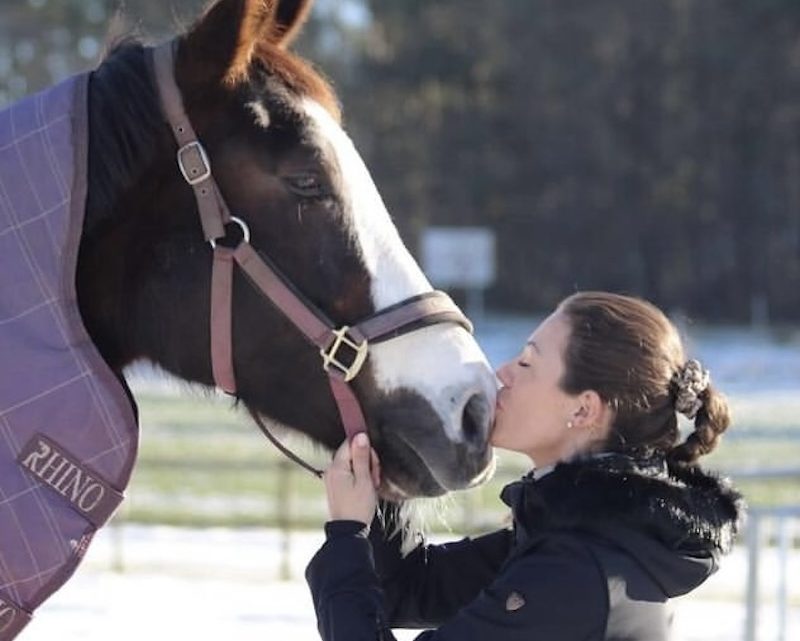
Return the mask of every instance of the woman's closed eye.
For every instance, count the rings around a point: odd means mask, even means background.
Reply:
[[[522,360],[519,360],[517,364],[518,364],[518,366],[526,368],[530,367],[530,363],[527,362]]]

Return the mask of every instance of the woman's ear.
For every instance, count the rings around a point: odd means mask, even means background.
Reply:
[[[593,390],[588,390],[579,394],[578,399],[578,408],[573,415],[572,422],[575,428],[581,429],[594,432],[597,438],[604,438],[607,434],[610,428],[613,417],[613,411],[603,400],[597,392]]]
[[[178,61],[185,82],[195,86],[199,83],[233,84],[246,77],[256,48],[260,43],[285,48],[293,41],[309,14],[313,0],[216,0],[183,37],[179,48]]]

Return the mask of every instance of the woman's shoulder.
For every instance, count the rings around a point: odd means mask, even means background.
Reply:
[[[531,615],[547,617],[549,621],[568,623],[575,614],[574,603],[581,603],[580,614],[587,617],[594,630],[605,630],[599,638],[615,638],[613,631],[626,631],[626,638],[655,641],[667,638],[669,612],[665,605],[669,597],[686,591],[686,573],[704,574],[707,570],[699,558],[697,568],[677,567],[661,568],[651,558],[645,561],[632,555],[621,539],[627,535],[623,528],[606,536],[578,530],[549,531],[541,536],[517,558],[510,562],[499,583],[500,599],[515,592],[540,601],[541,609],[531,608]]]
[[[607,583],[602,564],[598,561],[594,538],[575,531],[550,531],[541,535],[529,546],[510,556],[500,575],[505,581],[523,584],[538,591],[544,591],[551,594],[560,592],[564,594],[581,595],[585,598],[604,601],[607,590]]]

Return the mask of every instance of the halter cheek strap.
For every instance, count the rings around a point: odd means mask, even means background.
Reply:
[[[323,370],[327,373],[331,392],[337,406],[347,438],[367,430],[364,414],[350,383],[358,375],[368,358],[370,344],[387,340],[429,325],[440,323],[455,323],[472,333],[472,325],[445,292],[431,291],[398,303],[350,326],[336,327],[326,314],[300,293],[270,261],[250,245],[248,224],[231,214],[212,173],[210,160],[186,113],[174,73],[174,40],[151,50],[151,61],[164,115],[178,144],[177,164],[186,182],[193,190],[204,235],[213,249],[210,306],[210,353],[215,384],[228,394],[235,394],[237,389],[233,356],[232,313],[233,268],[237,264],[254,288],[284,314],[310,343],[320,350]],[[285,454],[316,475],[321,476],[322,472],[307,464],[277,441],[257,414],[251,410],[251,415],[268,438]],[[235,222],[241,229],[243,238],[235,248],[220,246],[217,241],[225,237],[225,225]]]
[[[236,390],[236,383],[233,365],[232,348],[232,303],[233,269],[234,260],[232,251],[222,247],[216,247],[213,254],[210,314],[211,357],[213,376],[217,387],[230,394],[234,394]]]

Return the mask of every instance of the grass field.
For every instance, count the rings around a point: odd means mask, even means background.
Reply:
[[[137,392],[142,426],[139,460],[120,517],[133,522],[196,525],[290,525],[296,527],[318,527],[325,519],[324,489],[316,478],[285,460],[260,433],[243,412],[236,411],[228,400],[194,394],[169,394],[143,391]],[[730,472],[800,467],[800,395],[791,392],[761,393],[731,397],[736,423],[718,450],[706,460],[709,468]],[[508,453],[500,453],[495,478],[480,489],[455,494],[443,502],[446,524],[458,531],[481,530],[501,523],[507,511],[497,497],[503,485],[526,471],[526,458]],[[800,477],[774,479],[735,479],[752,505],[774,505],[795,502],[800,498]],[[318,466],[324,466],[328,456],[302,439],[286,435],[286,442]],[[446,526],[434,519],[431,526],[441,528]]]

